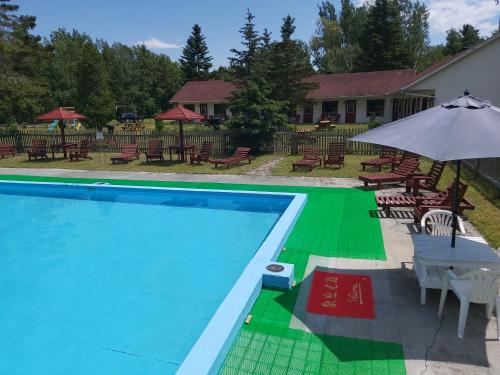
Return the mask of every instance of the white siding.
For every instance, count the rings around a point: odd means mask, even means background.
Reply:
[[[497,39],[472,52],[466,56],[441,70],[436,72],[425,79],[408,88],[408,90],[435,90],[436,97],[435,102],[436,105],[447,101],[452,98],[462,95],[465,89],[469,89],[472,95],[481,98],[489,100],[496,106],[500,106],[500,38]]]

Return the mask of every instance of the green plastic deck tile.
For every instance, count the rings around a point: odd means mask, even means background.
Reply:
[[[221,374],[257,374],[263,369],[258,366],[260,356],[265,360],[267,373],[278,374],[308,373],[315,374],[364,374],[367,370],[373,374],[405,374],[403,350],[400,344],[388,343],[321,335],[290,329],[289,325],[298,293],[299,287],[286,292],[262,290],[252,309],[253,319],[251,324],[242,327],[221,369]],[[386,260],[379,220],[371,217],[368,210],[376,210],[373,192],[367,192],[357,189],[233,184],[172,182],[159,181],[68,178],[2,175],[0,180],[11,180],[74,183],[86,183],[105,182],[118,185],[265,191],[306,193],[308,201],[285,245],[286,251],[282,252],[277,260],[294,264],[296,281],[300,285],[310,255],[382,260]],[[266,343],[279,341],[279,346],[276,350]]]

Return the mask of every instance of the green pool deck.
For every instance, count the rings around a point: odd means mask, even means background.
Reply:
[[[73,178],[8,175],[1,175],[0,180],[76,183],[89,183],[104,182],[115,185],[124,185],[168,187],[304,193],[308,195],[308,201],[285,245],[285,250],[279,256],[279,262],[294,263],[297,287],[286,292],[262,290],[251,311],[253,318],[249,325],[243,325],[220,371],[223,374],[406,374],[402,344],[315,334],[289,328],[300,285],[310,255],[363,259],[386,260],[379,219],[370,216],[368,211],[376,209],[373,192],[352,188],[335,188],[190,182]]]

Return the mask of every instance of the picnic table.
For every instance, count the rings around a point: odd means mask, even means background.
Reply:
[[[169,158],[171,161],[172,159],[172,152],[174,151],[178,153],[178,158],[182,160],[187,160],[187,155],[186,155],[188,151],[194,151],[195,147],[195,145],[191,145],[187,144],[189,145],[172,145],[168,146]]]
[[[55,152],[61,150],[63,151],[64,155],[64,159],[68,159],[68,149],[76,147],[78,147],[78,142],[68,142],[64,143],[54,143],[50,145],[52,155],[52,159],[55,159]]]
[[[412,239],[415,251],[415,256],[424,267],[437,266],[464,268],[474,269],[477,268],[500,269],[500,258],[496,252],[488,245],[476,237],[456,237],[456,248],[451,248],[451,237],[447,236],[434,236],[418,234],[413,234]]]

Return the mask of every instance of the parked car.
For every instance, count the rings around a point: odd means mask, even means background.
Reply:
[[[138,121],[142,119],[142,117],[132,112],[123,112],[119,117],[119,122],[136,121]]]

